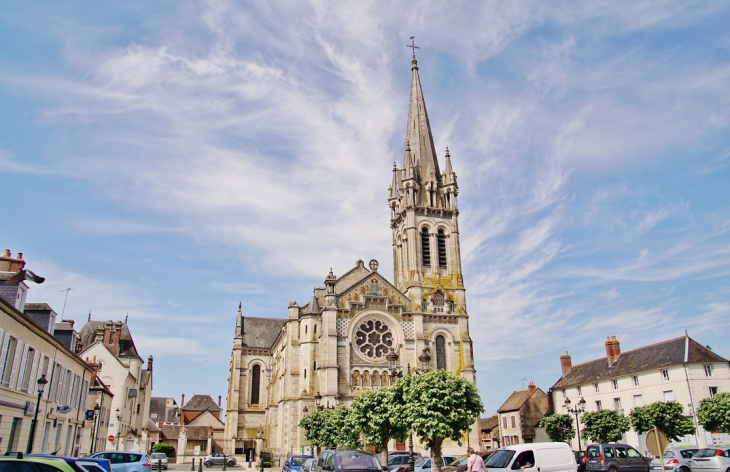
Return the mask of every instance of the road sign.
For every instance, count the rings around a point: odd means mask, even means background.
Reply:
[[[115,437],[114,435],[109,435],[108,437],[108,441],[114,441]]]

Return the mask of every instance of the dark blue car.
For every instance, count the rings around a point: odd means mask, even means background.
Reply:
[[[300,472],[302,466],[307,459],[314,458],[310,455],[292,455],[287,458],[283,466],[282,472]]]

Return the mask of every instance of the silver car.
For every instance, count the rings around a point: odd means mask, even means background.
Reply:
[[[691,472],[691,467],[690,460],[699,449],[697,448],[669,448],[662,457],[665,470],[670,471],[675,470],[678,472]],[[662,466],[659,457],[653,459],[650,465],[652,471],[661,470]]]
[[[159,452],[151,453],[150,457],[153,469],[155,470],[159,467],[166,470],[168,469],[168,460],[166,454]]]
[[[704,448],[706,449],[701,449],[695,453],[691,460],[691,466],[692,472],[725,472],[730,469],[730,448]]]
[[[431,472],[432,464],[432,457],[422,457],[415,461],[414,468],[414,472]],[[446,466],[457,460],[457,456],[445,455],[442,458],[442,467]]]

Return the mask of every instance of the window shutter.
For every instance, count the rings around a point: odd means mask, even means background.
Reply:
[[[41,355],[37,350],[34,351],[30,380],[28,387],[28,392],[35,392],[37,385],[37,380],[41,377],[37,373],[38,366]]]
[[[19,375],[18,374],[21,369],[21,360],[23,356],[25,345],[18,339],[15,351],[15,358],[13,364],[13,368],[10,380],[9,387],[13,388],[14,385],[17,390],[17,384]]]
[[[23,390],[23,382],[25,375],[26,369],[28,368],[27,364],[29,351],[28,353],[29,346],[25,345],[22,352],[22,357],[19,366],[18,370],[18,374],[16,386],[16,390]]]

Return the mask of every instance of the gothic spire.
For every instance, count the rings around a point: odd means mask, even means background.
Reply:
[[[420,167],[420,176],[429,176],[432,171],[438,180],[440,181],[441,175],[434,147],[432,133],[430,127],[418,72],[417,62],[414,57],[412,64],[412,78],[409,111],[406,140],[410,147],[411,153],[415,162]],[[406,160],[403,167],[408,167],[410,163]]]

